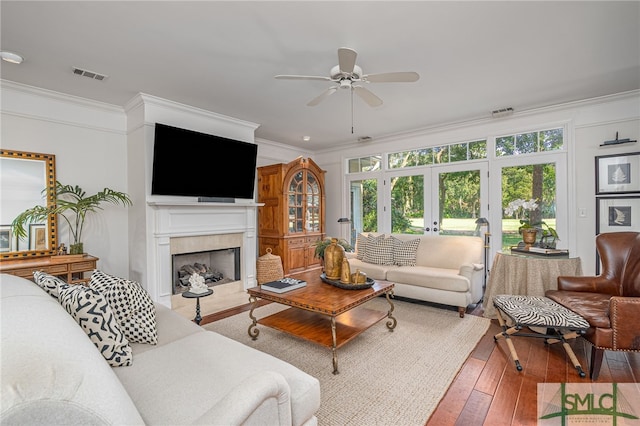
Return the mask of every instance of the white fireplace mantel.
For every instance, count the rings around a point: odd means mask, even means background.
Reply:
[[[257,208],[263,204],[251,202],[243,203],[214,203],[159,201],[146,201],[151,210],[152,234],[152,269],[155,273],[156,278],[156,288],[150,293],[155,293],[159,302],[171,307],[172,285],[173,276],[170,243],[171,238],[195,236],[237,234],[242,234],[241,259],[241,277],[244,289],[257,285],[256,276],[257,230]]]

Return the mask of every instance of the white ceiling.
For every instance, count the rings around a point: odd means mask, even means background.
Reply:
[[[640,89],[640,1],[503,2],[361,1],[348,2],[308,1],[269,2],[91,1],[1,1],[1,48],[23,54],[27,59],[20,65],[2,63],[1,74],[3,79],[122,106],[140,92],[260,124],[255,136],[313,151],[353,142],[362,136],[379,137],[445,124],[490,117],[493,110],[512,106],[517,111],[632,90]],[[366,87],[384,100],[384,105],[373,109],[354,95],[353,135],[349,91],[338,91],[315,108],[305,104],[332,85],[327,81],[274,80],[276,74],[326,75],[337,62],[337,48],[349,47],[358,51],[358,64],[365,74],[415,70],[421,77],[416,83],[371,83]],[[103,82],[73,75],[72,66],[108,75]],[[312,137],[310,142],[301,141],[304,134]]]

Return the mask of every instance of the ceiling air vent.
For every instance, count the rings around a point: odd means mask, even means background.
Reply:
[[[358,137],[358,142],[368,142],[372,140],[373,139],[369,136],[361,136],[363,137]]]
[[[499,109],[492,111],[492,117],[494,118],[498,118],[508,116],[512,114],[513,114],[514,110],[512,107],[510,107]]]
[[[76,75],[82,76],[101,81],[106,79],[107,77],[106,75],[100,74],[96,72],[91,71],[82,69],[81,68],[73,67],[73,73]]]

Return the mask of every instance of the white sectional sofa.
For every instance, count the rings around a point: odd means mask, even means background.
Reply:
[[[1,274],[0,278],[1,304],[1,424],[130,425],[175,425],[198,424],[221,425],[253,424],[286,425],[317,425],[316,413],[320,405],[320,387],[317,379],[281,360],[213,332],[205,330],[162,305],[156,305],[157,344],[131,343],[133,357],[131,366],[111,367],[83,330],[58,301],[33,282],[13,275]]]
[[[431,235],[366,233],[359,235],[354,253],[346,253],[352,273],[358,270],[366,273],[369,278],[389,281],[395,283],[394,294],[398,296],[457,307],[461,318],[465,315],[466,307],[482,300],[484,267],[483,263],[484,251],[483,241],[480,237],[464,236],[443,236]],[[377,246],[372,250],[370,246],[373,240],[377,240]],[[394,245],[388,240],[391,235],[396,240]],[[420,241],[414,251],[416,239]],[[399,246],[398,241],[404,243]],[[414,254],[412,263],[412,249]]]

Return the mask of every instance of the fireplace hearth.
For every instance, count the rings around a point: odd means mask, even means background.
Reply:
[[[183,292],[188,291],[191,285],[189,281],[192,274],[196,273],[202,276],[205,280],[205,284],[211,287],[235,281],[241,280],[241,264],[240,247],[189,253],[183,253],[172,255],[173,273],[173,294],[179,294]]]

